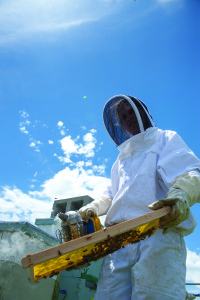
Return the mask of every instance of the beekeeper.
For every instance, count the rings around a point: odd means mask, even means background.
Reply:
[[[171,213],[161,219],[161,228],[154,235],[136,244],[130,244],[109,255],[104,258],[99,279],[95,300],[145,300],[167,300],[171,299],[184,300],[186,293],[185,286],[186,264],[186,249],[183,237],[193,232],[197,223],[190,210],[191,206],[200,201],[200,162],[176,132],[172,131],[164,131],[156,127],[146,105],[140,100],[131,96],[119,95],[111,98],[105,105],[103,115],[105,126],[110,136],[119,149],[119,155],[111,170],[111,184],[100,198],[96,199],[91,203],[81,208],[79,212],[85,220],[94,215],[106,215],[105,226],[111,226],[145,214],[168,205],[172,207]]]

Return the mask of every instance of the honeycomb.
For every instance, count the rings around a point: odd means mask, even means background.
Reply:
[[[34,272],[34,281],[44,278],[53,276],[59,274],[60,271],[65,270],[69,271],[77,268],[80,266],[90,262],[98,260],[109,254],[114,252],[128,244],[132,243],[136,243],[145,238],[149,237],[155,233],[159,226],[159,220],[154,220],[147,224],[141,226],[136,229],[130,230],[124,233],[119,234],[111,237],[107,234],[107,238],[100,242],[95,243],[91,245],[87,246],[66,254],[62,255],[58,257],[39,264],[33,266]]]

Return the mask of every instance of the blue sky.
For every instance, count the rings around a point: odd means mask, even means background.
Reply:
[[[54,198],[63,198],[89,194],[93,197],[97,197],[109,182],[110,169],[118,154],[117,149],[107,134],[102,121],[102,112],[105,102],[112,96],[118,94],[128,94],[138,97],[146,103],[158,127],[177,131],[192,150],[200,158],[199,117],[200,105],[199,101],[200,91],[200,40],[199,33],[200,23],[199,14],[200,4],[198,0],[97,0],[57,0],[36,2],[32,0],[11,0],[0,3],[0,121],[1,129],[0,133],[1,145],[0,201],[1,205],[0,221],[27,220],[34,223],[35,218],[49,217]],[[198,281],[200,277],[200,246],[199,242],[200,224],[196,231],[186,239],[188,250],[188,280]],[[200,211],[198,203],[192,210],[198,220]]]

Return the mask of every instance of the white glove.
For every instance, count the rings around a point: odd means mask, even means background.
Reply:
[[[181,175],[176,177],[173,182],[172,185],[174,188],[180,189],[184,191],[188,194],[190,199],[190,204],[189,202],[190,207],[196,203],[200,203],[200,177],[195,174],[191,172],[189,173],[185,173]]]
[[[81,216],[83,220],[83,221],[88,222],[89,220],[89,218],[93,217],[97,217],[98,215],[98,208],[93,204],[91,203],[87,205],[82,207],[83,208],[78,209],[80,210],[78,211]]]
[[[163,207],[164,206],[172,206],[171,212],[166,216],[160,219],[160,228],[164,228],[163,233],[166,233],[172,230],[176,226],[182,222],[189,218],[190,212],[190,207],[196,203],[200,201],[200,180],[198,176],[191,172],[189,173],[185,173],[175,178],[172,184],[173,184],[169,191],[166,195],[166,198],[155,202],[149,206],[150,209],[155,210]]]
[[[110,207],[112,202],[112,199],[108,196],[103,195],[99,198],[98,198],[92,202],[87,205],[80,208],[78,212],[79,212],[85,222],[88,222],[90,217],[95,217],[100,215],[105,215]]]
[[[172,206],[170,213],[160,219],[160,228],[164,228],[163,233],[166,233],[172,230],[176,226],[182,222],[189,218],[190,212],[190,205],[189,207],[190,200],[188,195],[183,191],[182,190],[171,187],[169,191],[166,196],[166,198],[155,202],[149,206],[150,209],[155,210],[162,208],[164,206]]]

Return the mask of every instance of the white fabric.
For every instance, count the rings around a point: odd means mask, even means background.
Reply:
[[[173,182],[173,187],[177,189],[180,189],[184,191],[189,195],[190,199],[190,207],[196,203],[200,203],[200,178],[195,174],[191,172],[189,172],[176,177]]]
[[[184,300],[186,296],[185,283],[185,270],[186,250],[184,240],[180,235],[174,232],[170,232],[165,235],[163,235],[161,230],[158,230],[155,235],[142,241],[137,244],[128,245],[113,253],[104,258],[97,289],[95,300],[169,300]]]
[[[174,178],[184,173],[193,172],[196,176],[200,177],[200,161],[188,147],[176,132],[170,131],[162,131],[156,127],[152,127],[141,133],[134,136],[126,141],[118,147],[120,153],[118,158],[114,164],[111,173],[111,185],[105,193],[109,194],[112,199],[112,204],[107,213],[105,224],[107,226],[125,221],[145,214],[151,211],[148,207],[151,203],[164,198],[169,189],[172,185]],[[193,232],[196,225],[196,221],[190,211],[190,218],[183,222],[176,227],[176,231],[183,235],[187,235]]]
[[[81,216],[83,220],[83,221],[88,222],[90,217],[94,217],[98,216],[98,211],[99,213],[98,207],[97,207],[93,204],[89,204],[85,206],[84,206],[81,208],[80,208],[78,212]]]
[[[99,211],[98,215],[101,216],[106,214],[112,203],[112,198],[107,195],[108,196],[104,195],[101,195],[101,197],[93,202],[97,207],[98,207]]]
[[[83,219],[83,220],[87,221],[92,215],[99,216],[106,214],[106,213],[110,207],[112,202],[112,198],[108,195],[110,195],[110,193],[106,192],[99,198],[98,198],[94,201],[80,208],[78,212],[80,213]]]
[[[111,110],[115,97],[111,103],[109,100],[104,109],[104,122],[109,134],[118,147],[120,153],[112,168],[111,175],[111,186],[107,188],[104,194],[109,195],[110,201],[106,212],[105,205],[103,211],[107,213],[105,225],[108,226],[141,216],[151,211],[148,205],[164,198],[172,185],[173,179],[185,173],[193,173],[200,179],[200,162],[194,154],[187,146],[177,133],[172,131],[163,131],[154,126],[128,139],[123,133],[121,127],[116,125],[115,115]],[[161,228],[156,232],[154,236],[141,241],[138,244],[128,245],[104,258],[96,294],[95,300],[111,300],[115,299],[130,300],[167,300],[171,299],[178,300],[184,300],[186,296],[185,284],[186,260],[186,251],[184,241],[182,236],[190,234],[194,229],[196,225],[196,221],[190,211],[189,218],[175,227],[174,231],[171,231],[163,236]],[[101,201],[97,201],[99,206],[101,208]],[[197,193],[194,197],[198,198]]]
[[[196,203],[200,201],[200,179],[195,173],[189,172],[176,177],[173,181],[168,193],[166,194],[166,198],[157,201],[148,206],[154,210],[162,208],[164,206],[172,206],[171,212],[160,220],[161,227],[164,228],[164,233],[168,232],[174,229],[175,226],[179,224],[183,221],[188,219],[190,211],[190,207]]]

